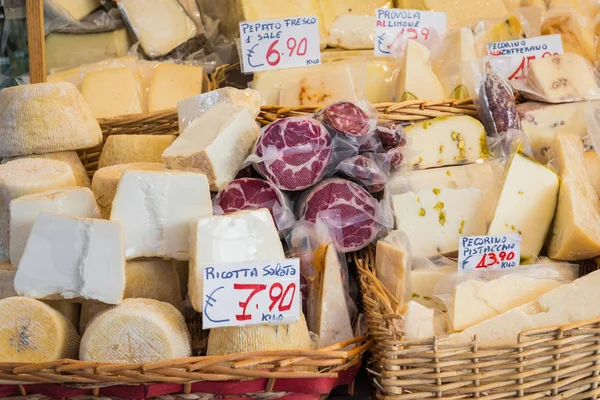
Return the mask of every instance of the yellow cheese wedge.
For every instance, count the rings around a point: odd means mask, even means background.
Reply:
[[[148,111],[150,112],[168,109],[177,107],[177,103],[182,100],[198,95],[202,92],[202,88],[204,71],[202,67],[197,66],[181,65],[166,63],[161,63],[155,69],[149,84]]]
[[[440,49],[441,55],[432,61],[432,67],[434,72],[439,79],[444,89],[446,98],[455,99],[465,99],[471,97],[468,92],[467,85],[468,80],[465,76],[461,67],[462,63],[468,60],[476,58],[474,37],[472,31],[468,28],[461,28],[448,31],[444,37]]]
[[[408,40],[401,64],[401,68],[396,91],[396,100],[401,101],[414,99],[443,100],[446,96],[444,89],[429,65],[430,57],[430,51],[423,45],[413,40]]]
[[[381,282],[391,293],[401,305],[406,294],[407,298],[409,294],[404,292],[407,285],[405,283],[407,273],[407,267],[410,268],[410,249],[404,247],[399,243],[391,243],[381,239],[377,244],[376,255],[376,263],[375,265],[377,277]]]
[[[580,55],[590,62],[594,61],[594,40],[593,27],[587,23],[585,19],[574,8],[560,8],[558,9],[552,9],[545,17],[541,27],[541,32],[543,35],[560,34],[562,39],[563,47],[565,53],[575,53]]]
[[[109,118],[122,115],[131,114],[142,113],[141,92],[141,76],[128,67],[124,67],[88,73],[84,76],[81,90],[85,99],[89,104],[96,118]]]
[[[589,151],[584,153],[584,162],[586,170],[590,178],[591,183],[598,197],[600,197],[600,158],[595,151]]]

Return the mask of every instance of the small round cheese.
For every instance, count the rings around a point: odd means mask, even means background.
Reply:
[[[18,157],[6,158],[2,160],[2,164],[16,159],[25,158],[42,158],[66,162],[71,166],[78,186],[86,187],[90,187],[91,180],[85,168],[76,151],[64,151],[62,152],[48,153],[35,155],[19,156]]]
[[[121,135],[110,135],[107,139],[105,143],[99,160],[98,167],[101,168],[114,165],[138,162],[163,163],[162,154],[164,150],[172,144],[176,137],[175,135],[148,135],[125,134]]]

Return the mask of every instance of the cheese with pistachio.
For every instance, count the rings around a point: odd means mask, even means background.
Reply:
[[[559,186],[559,178],[555,172],[523,154],[519,152],[514,155],[507,172],[498,203],[493,219],[488,230],[488,234],[492,235],[517,233],[521,235],[521,259],[526,260],[534,258],[539,254],[551,224],[556,206]]]
[[[463,189],[451,189],[425,188],[420,190],[392,196],[392,205],[395,212],[397,229],[405,232],[410,242],[413,253],[417,256],[424,256],[449,255],[458,251],[459,237],[464,236],[485,235],[486,225],[484,198],[481,190],[473,188]]]
[[[405,164],[410,168],[420,169],[469,163],[484,160],[490,157],[485,129],[479,121],[469,116],[454,116],[450,117],[440,117],[425,121],[415,123],[404,130],[409,141],[410,152],[407,152]]]

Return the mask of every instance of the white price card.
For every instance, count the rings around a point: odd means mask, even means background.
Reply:
[[[407,39],[415,40],[430,48],[441,39],[446,30],[447,20],[447,15],[443,12],[397,9],[377,9],[376,14],[375,41],[374,45],[375,51],[375,56],[394,57],[398,55],[404,46],[403,42]]]
[[[202,271],[203,277],[203,329],[261,324],[288,324],[297,321],[300,317],[300,278],[299,259],[290,259],[267,261],[257,261],[229,264],[222,264],[205,266]]]
[[[459,270],[496,269],[505,269],[519,266],[520,262],[521,235],[517,234],[507,234],[505,235],[467,236],[459,238],[459,249],[458,264]]]
[[[259,71],[317,65],[321,63],[320,44],[320,35],[317,16],[303,17],[240,22],[241,54],[240,54],[244,74]]]
[[[494,64],[493,57],[498,57],[509,58],[509,65],[504,68],[498,68],[499,71],[505,71],[509,80],[522,79],[526,77],[530,62],[538,58],[542,58],[564,53],[561,36],[558,34],[550,35],[531,38],[508,41],[488,43],[487,48],[488,55],[492,57],[492,64]]]

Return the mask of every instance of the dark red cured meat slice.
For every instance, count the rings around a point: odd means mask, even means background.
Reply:
[[[387,123],[377,126],[375,131],[379,138],[383,146],[388,147],[394,147],[403,146],[406,144],[406,140],[403,127],[395,123]]]
[[[339,212],[339,222],[334,218],[325,220],[333,234],[331,235],[337,250],[341,252],[349,252],[358,250],[365,247],[375,239],[382,227],[378,219],[381,215],[381,210],[377,201],[364,189],[355,183],[339,178],[331,178],[320,183],[308,192],[299,205],[299,211],[300,217],[314,223],[317,219],[320,212],[332,210]]]
[[[279,189],[293,191],[302,190],[314,185],[323,178],[331,162],[333,153],[331,136],[322,124],[315,120],[307,117],[292,117],[278,120],[267,126],[263,131],[256,144],[255,155],[262,159],[256,165],[257,170]]]
[[[250,178],[240,178],[232,181],[215,197],[214,204],[219,206],[225,215],[226,214],[242,210],[254,210],[262,208],[268,208],[275,221],[278,228],[283,229],[282,225],[284,216],[283,214],[288,206],[284,194],[271,183],[260,179]]]
[[[353,137],[360,136],[365,136],[369,134],[371,130],[371,118],[358,106],[350,102],[342,101],[333,104],[321,111],[319,115],[320,120],[335,131],[344,135]]]
[[[380,153],[384,152],[384,148],[380,139],[378,135],[374,131],[368,135],[368,139],[359,147],[359,153]]]
[[[402,164],[403,160],[403,155],[404,147],[400,146],[388,150],[385,154],[385,164],[389,166],[390,171],[394,171],[400,168]]]
[[[356,156],[343,161],[337,168],[344,176],[365,186],[369,192],[374,193],[383,190],[388,179],[389,174],[385,172],[384,156],[380,156],[381,160],[377,159],[373,153],[366,153],[365,154]]]

